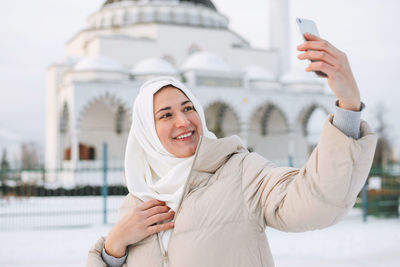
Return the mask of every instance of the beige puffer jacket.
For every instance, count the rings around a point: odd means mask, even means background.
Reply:
[[[175,226],[168,245],[168,253],[162,251],[158,235],[152,235],[129,247],[127,260],[124,266],[133,267],[137,266],[156,267],[166,266],[177,267],[217,266],[272,267],[274,264],[265,232],[266,225],[287,232],[298,232],[324,228],[333,225],[345,216],[355,203],[356,198],[367,178],[373,159],[377,138],[365,121],[361,121],[361,137],[357,140],[351,139],[331,124],[333,115],[329,115],[324,125],[318,146],[314,150],[305,166],[300,169],[287,167],[277,167],[272,163],[256,153],[249,153],[241,144],[239,137],[233,136],[216,140],[205,138],[201,139],[196,153],[194,162],[179,209],[175,216]],[[106,266],[101,257],[101,253],[105,238],[101,238],[89,252],[87,266]],[[142,202],[129,193],[120,209],[120,216]]]

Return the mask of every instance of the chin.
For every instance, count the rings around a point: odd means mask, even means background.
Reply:
[[[196,150],[196,147],[191,147],[189,148],[183,149],[179,151],[174,152],[176,153],[170,153],[172,154],[179,158],[182,158],[189,157],[195,154]]]

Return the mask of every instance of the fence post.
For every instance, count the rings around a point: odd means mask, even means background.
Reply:
[[[102,190],[103,200],[103,224],[107,224],[107,143],[103,143],[103,186]]]
[[[294,166],[293,163],[293,156],[291,155],[289,155],[288,161],[289,167],[293,167]]]
[[[364,184],[362,191],[362,199],[363,215],[363,222],[367,222],[368,205],[367,189],[367,185],[368,181]]]

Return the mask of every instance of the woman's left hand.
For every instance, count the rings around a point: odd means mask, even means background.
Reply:
[[[304,34],[307,41],[297,47],[298,51],[307,51],[298,55],[298,59],[319,60],[316,62],[311,62],[306,69],[307,72],[314,71],[321,71],[328,75],[327,76],[329,86],[336,96],[339,101],[339,107],[350,110],[356,111],[360,110],[361,103],[359,90],[351,70],[346,54],[336,48],[327,41],[311,34]]]

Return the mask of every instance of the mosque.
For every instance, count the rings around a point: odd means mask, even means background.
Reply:
[[[72,37],[66,44],[67,58],[62,62],[52,64],[47,71],[46,130],[46,169],[69,169],[69,175],[59,175],[52,180],[67,180],[71,183],[83,183],[74,171],[83,168],[100,168],[103,163],[103,144],[107,143],[107,158],[108,166],[122,167],[126,142],[131,122],[131,109],[141,84],[148,79],[160,75],[173,76],[185,83],[198,98],[204,107],[208,128],[220,137],[238,134],[249,149],[258,153],[279,165],[301,166],[307,159],[312,147],[307,140],[308,133],[307,126],[311,115],[318,109],[322,109],[326,114],[333,111],[334,95],[327,92],[321,80],[306,72],[300,73],[291,68],[289,62],[289,35],[288,0],[269,0],[269,16],[274,26],[270,28],[270,45],[268,49],[253,48],[242,36],[230,29],[228,18],[219,12],[211,0],[107,0],[98,11],[89,16],[87,26]],[[120,171],[110,183],[123,184],[123,176]],[[93,180],[84,183],[100,183],[99,177]]]

